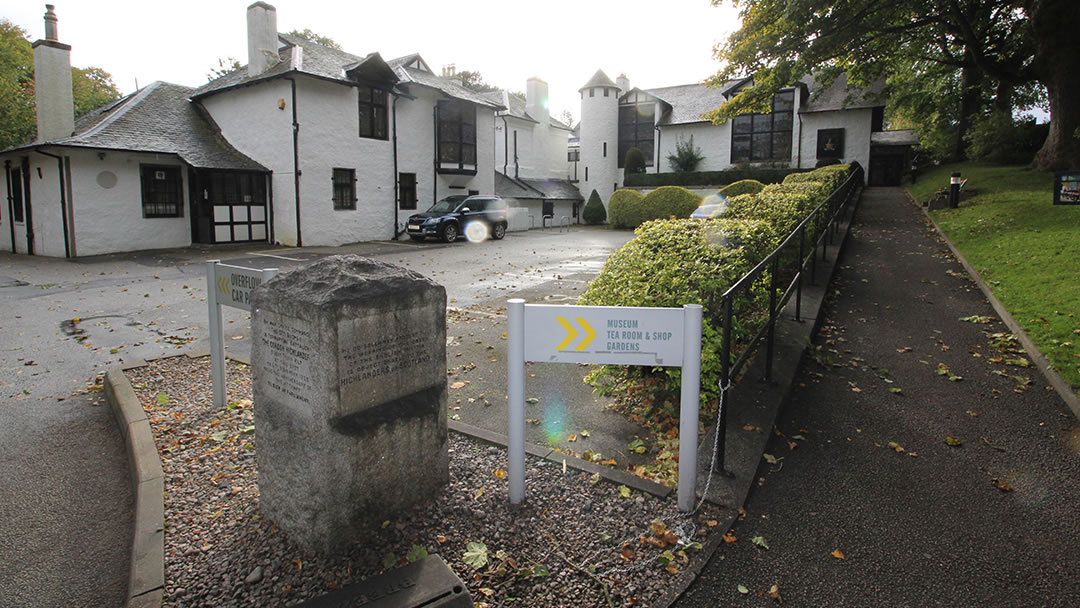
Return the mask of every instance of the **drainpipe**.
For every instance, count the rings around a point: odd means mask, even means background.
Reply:
[[[32,217],[32,193],[29,157],[24,157],[22,163],[23,185],[24,224],[26,229],[27,251],[27,255],[34,255],[34,227]],[[40,167],[38,170],[40,179]]]
[[[58,166],[58,174],[60,207],[64,241],[65,254],[65,258],[71,258],[70,249],[66,202],[66,186],[64,178],[63,163],[62,157],[39,149],[34,150],[43,155],[56,159]]]
[[[660,164],[661,144],[661,130],[659,125],[656,125],[654,128],[657,134],[657,141],[656,145],[655,156],[654,173],[659,173]],[[625,177],[624,182],[625,184]]]
[[[398,96],[393,94],[392,109],[392,131],[393,165],[394,197],[394,235],[393,239],[396,240],[406,230],[399,230],[400,186],[399,182],[400,174],[398,171],[398,141],[396,124],[396,104],[398,100]]]
[[[434,135],[433,158],[433,182],[432,186],[433,190],[432,206],[437,200],[437,188],[438,158],[439,137],[438,136],[438,103],[436,103],[433,109],[433,131]]]
[[[795,113],[798,115],[799,127],[799,132],[797,140],[797,168],[802,169],[801,150],[801,144],[803,132],[803,125],[801,117],[801,113],[797,112]]]
[[[503,174],[507,176],[508,164],[509,159],[508,154],[509,149],[508,146],[508,125],[505,114],[501,116],[504,126],[504,167]]]
[[[296,247],[302,247],[301,215],[300,181],[301,173],[299,166],[299,154],[298,150],[299,132],[300,126],[298,121],[296,80],[292,77],[286,77],[285,79],[290,81],[291,85],[292,115],[292,126],[294,177],[295,212],[296,230]]]
[[[12,253],[16,252],[16,242],[14,222],[14,207],[11,178],[11,160],[5,160],[4,162],[6,183],[7,187],[8,211],[10,233]]]
[[[515,179],[519,179],[519,162],[517,140],[517,132],[515,129],[514,134],[514,150],[515,172]]]

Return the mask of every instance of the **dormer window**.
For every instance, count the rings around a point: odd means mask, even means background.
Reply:
[[[358,95],[359,137],[387,140],[388,132],[387,92],[370,86],[361,85],[357,87]]]

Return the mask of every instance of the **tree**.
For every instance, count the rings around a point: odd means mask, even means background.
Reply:
[[[629,174],[638,173],[645,173],[646,169],[646,162],[642,151],[639,147],[635,146],[628,149],[624,159],[624,165],[625,173]]]
[[[306,28],[301,31],[295,29],[287,33],[287,35],[307,40],[333,49],[342,50],[341,44],[339,44],[330,37],[321,35],[307,28]]]
[[[680,137],[676,142],[674,153],[667,156],[668,161],[675,172],[691,172],[695,171],[704,159],[700,149],[694,146],[693,139],[693,135],[691,135],[689,140],[685,140]]]
[[[839,74],[847,72],[849,85],[866,87],[881,78],[908,70],[920,62],[945,66],[956,76],[955,146],[960,147],[970,120],[981,113],[979,94],[989,95],[997,108],[1012,108],[1014,92],[1035,82],[1047,88],[1051,117],[1050,133],[1036,158],[1036,166],[1045,169],[1080,165],[1080,140],[1072,134],[1080,125],[1080,85],[1073,76],[1080,67],[1080,58],[1072,41],[1071,24],[1080,21],[1080,4],[1070,0],[823,0],[812,3],[794,3],[783,0],[745,0],[741,7],[742,27],[714,49],[716,57],[727,64],[708,81],[715,87],[736,75],[752,75],[753,83],[708,116],[717,122],[746,111],[764,111],[775,92],[803,75],[813,74],[827,87]]]
[[[461,81],[462,86],[476,92],[490,92],[499,90],[499,88],[485,82],[482,75],[479,71],[472,71],[464,70],[456,73],[456,77]]]
[[[211,68],[211,71],[207,73],[208,82],[238,70],[242,67],[239,61],[235,58],[230,56],[226,58],[218,58],[218,68]]]
[[[573,113],[565,109],[558,115],[557,119],[568,127],[572,128],[574,127],[575,119]]]
[[[593,189],[589,198],[582,212],[582,218],[588,224],[601,224],[605,222],[607,218],[607,213],[605,208],[597,191]]]
[[[34,80],[33,51],[26,31],[4,19],[0,19],[0,150],[32,141],[36,134],[36,106],[34,94]],[[109,73],[98,67],[79,68],[72,67],[73,110],[76,118],[119,98],[120,94]]]
[[[27,40],[27,32],[5,19],[0,19],[0,149],[5,149],[30,141],[34,137],[36,130],[35,106],[34,102],[33,57],[31,46]]]

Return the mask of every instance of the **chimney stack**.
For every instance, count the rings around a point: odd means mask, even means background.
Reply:
[[[548,84],[543,80],[537,77],[532,77],[527,80],[526,95],[526,111],[532,118],[545,127],[549,125],[549,111]]]
[[[630,86],[628,77],[624,74],[620,74],[616,79],[616,84],[619,89],[619,95],[622,96],[630,90]]]
[[[249,6],[247,10],[248,52],[248,77],[255,77],[265,72],[279,62],[276,10],[273,6],[260,0]]]
[[[44,17],[46,38],[33,42],[35,74],[35,93],[37,120],[37,142],[53,141],[71,136],[74,130],[74,114],[70,54],[71,46],[58,42],[57,33],[57,18],[52,4],[46,4],[47,11]]]
[[[456,77],[456,64],[447,64],[442,67],[442,78],[453,79]]]

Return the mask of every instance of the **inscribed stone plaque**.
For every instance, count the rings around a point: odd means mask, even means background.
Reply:
[[[297,270],[281,274],[252,291],[253,331],[252,362],[260,509],[301,546],[318,551],[335,551],[419,501],[430,498],[449,480],[446,424],[445,289],[413,271],[355,256],[334,256]]]

